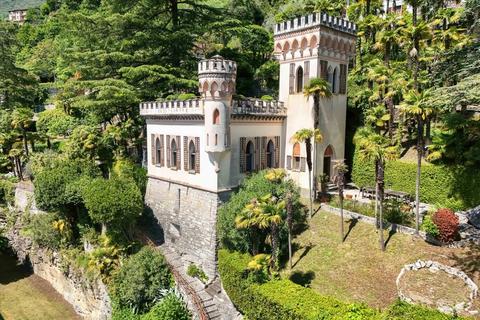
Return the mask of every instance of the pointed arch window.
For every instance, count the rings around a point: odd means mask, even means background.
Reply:
[[[255,167],[254,158],[254,145],[252,141],[249,141],[247,144],[245,152],[246,166],[246,172],[253,172]]]
[[[195,144],[192,139],[189,144],[189,155],[188,159],[189,163],[188,169],[191,171],[195,171],[196,167],[196,160],[197,154]]]
[[[162,156],[162,148],[161,143],[159,138],[157,136],[155,143],[155,165],[160,165],[162,161],[161,162]]]
[[[177,168],[178,165],[177,160],[178,149],[177,148],[177,144],[175,140],[176,139],[172,139],[171,146],[171,167],[173,168]]]
[[[266,152],[267,168],[274,168],[275,166],[275,148],[274,144],[272,140],[269,140],[268,144],[267,145]]]
[[[300,170],[301,164],[300,148],[300,144],[299,143],[295,143],[293,146],[293,154],[292,152],[293,158],[293,170]]]
[[[339,71],[338,67],[335,67],[333,72],[332,81],[332,93],[338,93],[339,91]]]
[[[303,91],[304,77],[304,72],[302,67],[300,66],[299,66],[296,73],[296,93],[300,93]]]
[[[213,124],[215,125],[220,124],[220,113],[218,109],[215,109],[213,113]]]

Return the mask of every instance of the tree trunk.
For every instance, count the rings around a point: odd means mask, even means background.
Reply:
[[[105,223],[102,223],[101,226],[101,235],[106,235],[107,231],[107,227]]]
[[[27,133],[25,129],[23,129],[23,133],[24,147],[26,156],[28,157],[29,153],[28,148],[28,142]]]
[[[420,115],[417,118],[417,162],[416,183],[415,206],[416,211],[415,224],[416,234],[419,235],[420,217],[420,191],[421,167],[423,151],[423,121]]]
[[[313,208],[312,187],[312,148],[311,141],[310,139],[306,139],[305,141],[307,157],[307,163],[309,174],[309,202],[310,206],[309,217],[311,220],[313,213]]]
[[[292,255],[291,234],[292,230],[293,214],[293,206],[290,192],[288,192],[286,198],[286,209],[287,217],[288,237],[288,241],[289,261],[289,268],[292,269]]]
[[[378,194],[379,202],[379,222],[380,226],[379,231],[380,235],[379,239],[380,245],[380,249],[385,252],[385,246],[383,230],[383,210],[384,188],[384,162],[385,161],[381,160],[378,163],[378,171],[377,188],[379,192]]]
[[[340,208],[340,226],[341,242],[345,241],[344,240],[344,218],[343,205],[344,199],[343,191],[343,187],[341,188],[339,188]]]
[[[278,227],[276,224],[272,224],[271,229],[272,244],[272,248],[271,265],[272,269],[277,270],[278,247]]]
[[[314,94],[313,99],[314,97],[314,129],[320,128],[319,127],[319,111],[320,105],[319,107],[320,101],[320,97],[317,95],[319,94]]]
[[[374,209],[376,224],[376,228],[378,231],[379,227],[378,208],[379,204],[378,202],[379,198],[378,196],[379,194],[378,183],[376,183],[375,188],[375,209]],[[379,173],[378,166],[379,166],[378,161],[375,161],[375,178],[377,182]]]

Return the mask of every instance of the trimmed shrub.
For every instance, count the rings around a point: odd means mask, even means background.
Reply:
[[[246,271],[247,265],[251,258],[248,254],[219,250],[219,270],[223,286],[236,307],[250,320],[321,320],[325,319],[334,320],[421,320],[425,319],[440,320],[458,320],[463,318],[447,315],[435,310],[398,301],[382,313],[377,311],[362,304],[349,304],[327,296],[323,296],[311,289],[300,286],[289,280],[272,280],[262,284],[255,283]]]
[[[454,241],[457,235],[459,223],[459,220],[452,210],[447,209],[439,209],[433,216],[433,221],[438,228],[439,232],[439,236],[440,240],[446,243]]]
[[[251,259],[251,255],[219,250],[219,269],[223,285],[233,302],[248,319],[276,320],[329,319],[335,320],[346,319],[379,319],[377,312],[363,305],[344,303],[334,298],[322,296],[311,289],[300,286],[289,280],[272,280],[262,284],[255,283],[246,270],[248,263]]]
[[[45,214],[32,215],[30,221],[24,230],[25,230],[26,235],[30,237],[34,243],[41,247],[48,248],[54,250],[56,250],[69,244],[71,239],[71,227],[66,220],[62,219],[57,213],[47,213]]]
[[[461,210],[476,206],[480,201],[480,171],[473,168],[458,166],[453,166],[435,165],[428,163],[422,163],[422,170],[420,192],[420,197],[422,202],[433,204],[439,207],[445,207],[454,210]],[[416,163],[397,160],[399,161],[387,161],[385,171],[385,188],[406,192],[413,196],[415,193],[416,169]],[[374,164],[364,160],[360,160],[357,154],[355,154],[352,170],[352,180],[357,186],[362,187],[368,186],[371,187],[375,185],[374,170]]]
[[[148,311],[149,309],[160,296],[162,290],[172,287],[173,283],[173,277],[166,263],[164,256],[152,248],[148,247],[144,247],[137,253],[128,258],[117,272],[113,274],[111,289],[111,294],[114,305],[132,309],[137,313],[143,313]]]

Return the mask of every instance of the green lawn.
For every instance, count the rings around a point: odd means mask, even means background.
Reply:
[[[81,319],[75,313],[71,306],[44,280],[32,274],[23,268],[18,267],[14,258],[0,254],[0,319],[9,320],[58,320]]]
[[[293,259],[294,266],[292,271],[284,270],[282,274],[289,277],[295,282],[309,286],[322,294],[334,296],[345,301],[365,302],[371,306],[383,308],[392,303],[397,298],[395,281],[402,267],[419,259],[433,260],[458,267],[468,273],[478,284],[478,264],[480,255],[478,249],[452,249],[432,246],[426,243],[421,239],[409,235],[399,234],[393,234],[388,241],[385,253],[379,250],[378,235],[373,225],[360,222],[352,223],[346,218],[345,225],[345,233],[352,227],[344,243],[339,240],[340,218],[332,214],[320,211],[312,218],[309,228],[293,240],[296,248]],[[389,235],[386,230],[384,239],[388,239]],[[419,292],[427,296],[429,292]]]

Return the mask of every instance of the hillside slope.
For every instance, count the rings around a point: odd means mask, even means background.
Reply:
[[[36,7],[40,5],[46,1],[44,0],[0,0],[0,18],[4,18],[8,16],[8,11],[15,9],[22,9]]]

